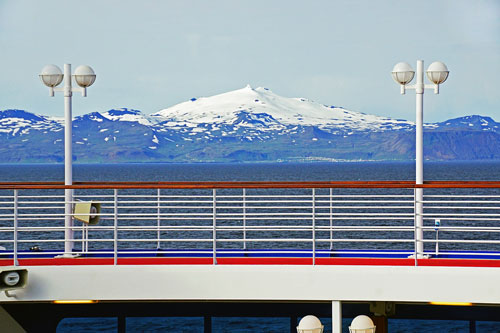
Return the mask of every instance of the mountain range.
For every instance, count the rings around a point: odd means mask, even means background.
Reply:
[[[304,98],[290,98],[279,96],[267,88],[248,87],[209,97],[191,99],[147,116],[139,110],[125,108],[87,114],[73,118],[73,161],[84,163],[147,162],[238,162],[390,160],[413,160],[415,153],[415,126],[413,122],[351,111],[338,106],[320,104]],[[64,119],[33,114],[24,110],[11,109],[0,111],[0,163],[45,163],[62,162],[64,158]],[[424,124],[424,158],[428,160],[491,160],[500,159],[500,124],[488,116],[471,115],[436,123]]]

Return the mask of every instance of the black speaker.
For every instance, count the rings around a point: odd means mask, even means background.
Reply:
[[[7,292],[12,290],[21,289],[27,285],[28,273],[27,269],[19,269],[14,268],[10,269],[2,269],[0,272],[0,292],[4,290],[9,297]]]

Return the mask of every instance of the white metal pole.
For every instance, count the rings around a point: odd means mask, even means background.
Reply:
[[[18,266],[19,265],[18,258],[18,190],[14,188],[14,198],[13,196],[14,204],[14,223],[13,248],[14,266]]]
[[[416,155],[416,184],[423,184],[423,108],[424,80],[423,60],[417,60],[416,81]],[[417,235],[417,256],[421,256],[423,253],[423,210],[423,188],[416,188],[416,202],[415,223]]]
[[[339,301],[332,301],[332,332],[335,333],[342,333],[342,311],[341,302]]]
[[[71,64],[64,64],[64,93],[65,115],[65,137],[64,141],[65,149],[65,185],[72,185],[72,101],[71,68]],[[65,189],[65,250],[64,252],[65,256],[71,256],[73,249],[73,224],[72,213],[73,189]]]
[[[243,209],[243,250],[245,250],[245,252],[247,248],[246,241],[246,190],[247,189],[243,188],[243,195],[242,199]]]
[[[113,204],[113,208],[114,208],[113,212],[114,228],[114,235],[113,246],[114,248],[113,253],[114,261],[114,265],[117,265],[117,261],[118,243],[118,190],[114,188]]]
[[[161,244],[160,245],[161,231],[160,233],[161,223],[160,215],[161,213],[161,205],[160,198],[161,190],[159,187],[157,190],[157,250],[160,250]]]
[[[217,217],[216,212],[216,201],[217,203],[216,194],[216,190],[214,187],[213,192],[213,264],[215,265],[217,264],[216,255],[216,247],[217,243],[216,228]]]
[[[312,192],[312,264],[315,265],[315,261],[316,257],[315,255],[316,251],[316,243],[315,230],[316,225],[315,213],[316,215],[315,208],[316,203],[315,198],[315,190],[313,187]]]

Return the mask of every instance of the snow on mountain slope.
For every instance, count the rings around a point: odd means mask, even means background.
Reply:
[[[29,134],[30,130],[37,130],[46,132],[48,131],[57,132],[62,130],[61,124],[54,120],[44,116],[38,115],[22,110],[12,109],[0,110],[0,133],[8,134],[13,136],[18,135],[24,135]]]
[[[112,121],[119,121],[136,122],[142,125],[151,126],[157,123],[156,118],[145,115],[141,111],[137,110],[130,109],[124,108],[119,109],[115,109],[109,110],[100,114],[105,118]]]
[[[195,98],[160,111],[150,116],[164,122],[161,125],[169,127],[182,126],[195,127],[199,124],[207,123],[218,124],[236,124],[240,121],[242,126],[256,126],[254,121],[241,122],[243,116],[251,120],[257,120],[257,124],[278,125],[289,125],[316,126],[322,129],[333,129],[361,131],[377,131],[401,129],[413,126],[411,122],[355,112],[338,107],[325,105],[303,98],[289,98],[280,96],[265,88],[253,88],[248,85],[244,88],[209,97]]]

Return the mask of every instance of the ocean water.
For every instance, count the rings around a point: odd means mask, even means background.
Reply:
[[[377,180],[415,180],[415,164],[410,162],[345,162],[343,163],[259,163],[237,164],[204,164],[200,163],[176,164],[153,163],[135,164],[74,164],[73,169],[73,181],[80,181],[308,181]],[[500,180],[500,162],[426,162],[424,166],[424,180]],[[64,166],[60,164],[0,164],[0,182],[19,181],[64,181]]]
[[[412,180],[416,177],[414,163],[406,162],[365,162],[361,163],[302,163],[290,164],[286,163],[230,164],[163,164],[159,163],[143,164],[74,164],[73,175],[74,181],[329,181],[352,180]],[[500,180],[500,162],[429,162],[424,165],[424,180]],[[213,317],[212,322],[212,332],[290,332],[289,318],[263,318]],[[159,318],[134,318],[126,318],[126,329],[130,332],[203,332],[203,317],[188,318],[171,317]],[[64,181],[64,165],[29,164],[15,165],[0,164],[0,182],[23,181]],[[389,324],[389,332],[469,332],[469,321],[418,320],[400,320],[390,319]],[[66,318],[60,322],[57,332],[116,332],[118,328],[117,318]],[[500,322],[476,322],[476,332],[500,332]],[[331,318],[321,318],[327,332],[331,332]],[[352,319],[346,317],[343,321],[344,332],[348,332],[348,326]]]

